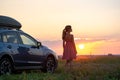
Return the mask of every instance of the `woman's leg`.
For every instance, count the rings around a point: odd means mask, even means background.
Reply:
[[[72,66],[72,59],[68,59],[70,60],[66,60],[66,62],[65,66],[71,68]]]
[[[66,60],[65,67],[67,67],[69,63],[69,60]]]
[[[71,69],[72,67],[72,60],[73,62],[72,58],[69,62],[70,66]]]

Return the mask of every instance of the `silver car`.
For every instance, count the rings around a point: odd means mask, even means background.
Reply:
[[[57,67],[58,61],[58,57],[56,53],[47,47],[43,45],[35,39],[26,33],[21,30],[20,31],[21,25],[19,22],[12,18],[4,16],[0,16],[0,74],[6,74],[11,73],[17,70],[30,69],[40,69],[44,72],[54,72]]]

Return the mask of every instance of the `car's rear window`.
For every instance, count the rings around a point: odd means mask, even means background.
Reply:
[[[17,36],[16,32],[6,32],[2,34],[2,36],[3,42],[8,43],[18,43],[19,41],[17,37]]]

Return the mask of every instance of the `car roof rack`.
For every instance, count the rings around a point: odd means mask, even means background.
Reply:
[[[4,16],[0,16],[0,29],[5,29],[12,30],[10,29],[15,30],[20,30],[20,29],[22,26],[18,21],[10,17]]]

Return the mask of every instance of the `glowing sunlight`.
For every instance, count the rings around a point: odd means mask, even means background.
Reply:
[[[79,47],[80,49],[84,49],[85,48],[84,44],[80,44]]]
[[[86,55],[87,54],[88,55],[94,53],[95,53],[99,50],[96,49],[101,46],[102,44],[103,46],[103,42],[101,41],[97,41],[99,42],[93,42],[81,43],[82,44],[78,43],[76,44],[77,52],[78,55]]]

